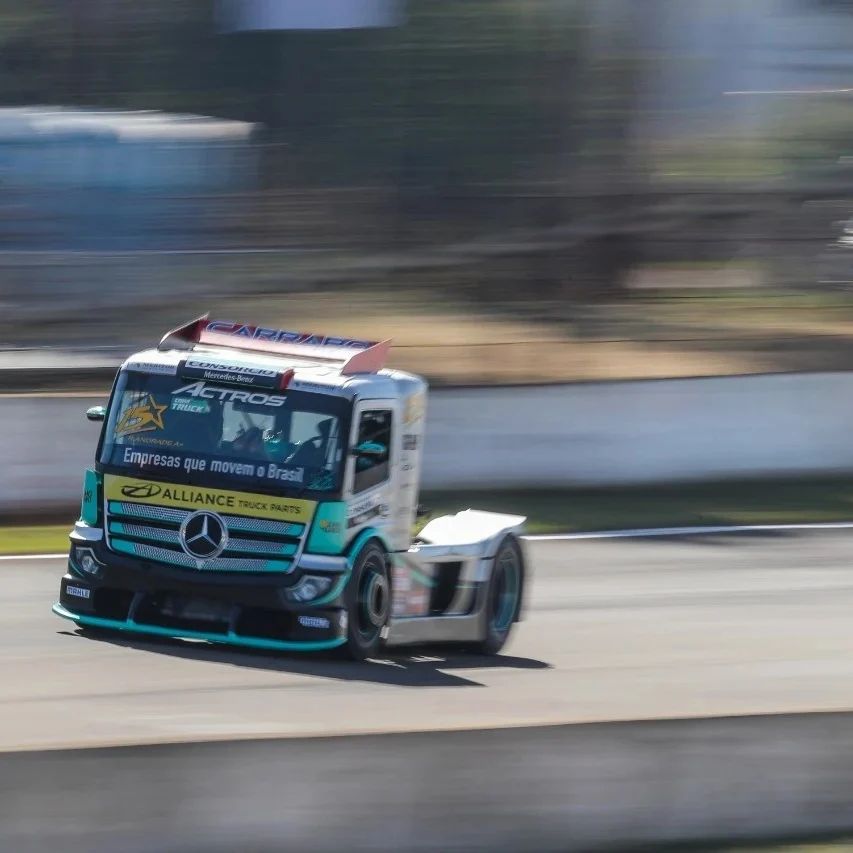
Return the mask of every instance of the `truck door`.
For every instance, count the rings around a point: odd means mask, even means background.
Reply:
[[[350,447],[354,448],[368,444],[372,447],[370,455],[350,455],[347,467],[346,487],[347,503],[347,539],[352,540],[363,528],[372,527],[381,529],[388,540],[392,550],[404,550],[408,545],[408,539],[400,535],[407,532],[395,528],[395,490],[398,479],[397,403],[387,400],[359,401],[354,412]]]

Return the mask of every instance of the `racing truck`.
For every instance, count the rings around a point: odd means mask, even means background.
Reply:
[[[85,471],[80,516],[70,534],[70,553],[54,612],[88,630],[109,630],[283,651],[339,650],[356,661],[375,657],[385,645],[462,643],[485,654],[498,654],[521,615],[527,573],[520,534],[526,518],[470,509],[431,520],[416,534],[428,385],[421,377],[385,367],[391,341],[364,341],[212,320],[206,315],[167,333],[156,347],[129,356],[117,372],[107,405],[88,409],[88,420],[103,422],[93,465]]]

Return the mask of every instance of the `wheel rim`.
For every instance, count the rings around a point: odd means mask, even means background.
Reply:
[[[361,638],[366,642],[371,642],[377,637],[386,623],[389,603],[388,582],[384,572],[375,564],[371,563],[366,566],[359,583],[356,611],[356,628]]]
[[[520,574],[519,560],[513,548],[505,548],[498,556],[495,566],[495,574],[493,580],[492,623],[496,631],[503,633],[508,631],[515,616],[518,602]]]

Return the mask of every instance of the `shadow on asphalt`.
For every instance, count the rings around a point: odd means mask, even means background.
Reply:
[[[64,635],[87,641],[99,642],[177,658],[276,672],[402,687],[478,687],[484,685],[472,677],[455,674],[454,670],[500,669],[539,670],[552,668],[550,664],[539,660],[508,655],[487,656],[471,653],[460,647],[436,646],[415,646],[385,651],[382,658],[361,663],[336,658],[329,654],[311,653],[289,656],[285,653],[238,649],[201,642],[145,636],[128,636],[106,630],[79,629],[75,631],[59,631]]]

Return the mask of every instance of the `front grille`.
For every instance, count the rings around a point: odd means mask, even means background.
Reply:
[[[291,571],[307,531],[307,525],[228,515],[220,516],[227,526],[229,535],[226,549],[220,556],[200,562],[183,551],[180,541],[180,526],[192,511],[147,505],[126,501],[109,501],[106,508],[108,545],[113,551],[151,561],[194,570],[243,573],[285,573]]]

